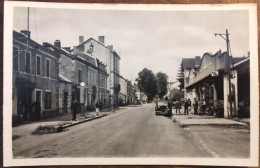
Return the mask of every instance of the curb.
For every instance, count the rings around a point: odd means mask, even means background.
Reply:
[[[107,114],[102,114],[102,115],[91,118],[88,118],[77,122],[65,125],[60,128],[62,130],[66,128],[74,126],[82,123],[94,120],[102,117],[107,116]]]
[[[179,123],[180,128],[181,127],[196,126],[232,126],[230,127],[235,126],[242,126],[240,127],[250,128],[250,124],[244,123],[246,122],[236,121],[237,122],[239,123],[229,123],[231,124],[227,123],[209,123],[205,124],[197,123],[189,123],[191,124],[184,123],[174,117],[172,117],[172,121],[175,123]],[[189,119],[185,119],[183,120],[187,120]],[[236,120],[232,120],[234,121]]]
[[[246,125],[242,124],[219,124],[215,123],[203,124],[189,124],[179,123],[180,127],[185,128],[183,127],[196,126],[218,126],[222,127],[221,126],[231,127],[238,126],[236,127],[241,127],[250,128],[245,124]]]

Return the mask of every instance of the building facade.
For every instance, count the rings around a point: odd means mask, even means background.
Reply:
[[[128,91],[128,81],[124,78],[121,76],[120,75],[119,81],[121,88],[119,94],[119,105],[124,105],[128,104],[129,100]]]
[[[39,115],[43,118],[57,114],[59,89],[58,84],[58,63],[59,55],[51,50],[37,43],[30,38],[30,31],[23,31],[19,32],[13,31],[13,96],[12,94],[13,102],[13,121],[16,122],[29,119],[35,119],[35,115]],[[39,101],[41,108],[40,114],[36,114],[32,103]]]
[[[200,101],[201,105],[208,107],[223,107],[224,113],[224,117],[229,118],[235,117],[239,116],[238,111],[238,104],[242,104],[239,102],[248,101],[244,100],[238,100],[239,95],[245,94],[240,87],[239,81],[243,79],[248,79],[243,82],[248,83],[243,86],[249,88],[250,84],[249,75],[249,63],[247,67],[247,64],[245,60],[249,60],[249,58],[243,57],[233,57],[228,56],[226,52],[222,53],[219,51],[215,54],[205,53],[202,57],[200,61],[198,57],[193,59],[183,59],[182,63],[184,70],[184,97],[193,101],[194,97],[195,98]],[[246,67],[241,68],[242,64]],[[245,61],[245,63],[240,63],[241,61]],[[243,73],[240,69],[244,69]]]
[[[88,40],[84,41],[84,37],[83,36],[79,36],[79,44],[72,49],[72,53],[79,52],[83,53],[88,54],[96,58],[104,64],[106,65],[106,67],[108,75],[107,80],[107,84],[106,86],[109,91],[110,106],[114,107],[118,105],[119,101],[119,97],[120,85],[119,81],[120,73],[120,58],[116,51],[115,52],[112,45],[105,46],[105,37],[103,36],[99,36],[97,41],[96,39],[90,38]]]

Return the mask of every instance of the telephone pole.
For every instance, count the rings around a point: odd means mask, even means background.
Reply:
[[[232,62],[230,64],[230,52],[229,54],[230,48],[230,43],[229,38],[228,29],[226,29],[226,33],[225,34],[215,33],[215,38],[218,35],[223,38],[226,42],[227,50],[227,56],[228,58],[226,63],[226,59],[224,59],[224,63],[225,65],[227,64],[226,69],[225,67],[225,72],[227,76],[228,80],[229,93],[228,98],[229,103],[230,107],[230,112],[228,113],[228,117],[231,118],[233,117],[232,99],[231,86],[230,71],[230,66]]]

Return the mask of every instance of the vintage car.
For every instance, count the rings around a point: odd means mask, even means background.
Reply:
[[[166,101],[158,101],[157,103],[156,101],[155,114],[158,115],[170,116],[172,115],[172,111],[171,107],[168,106],[168,102]]]

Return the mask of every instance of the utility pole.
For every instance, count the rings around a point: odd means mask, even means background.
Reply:
[[[215,33],[215,38],[218,35],[222,37],[226,42],[227,50],[227,54],[228,60],[227,58],[227,63],[225,62],[226,61],[224,58],[224,63],[225,65],[227,64],[227,68],[226,66],[225,73],[227,74],[228,82],[229,92],[228,99],[230,107],[230,113],[228,113],[228,117],[231,118],[233,117],[233,114],[232,110],[233,112],[232,103],[232,99],[231,86],[230,71],[230,66],[232,62],[230,64],[230,52],[229,54],[230,48],[230,44],[228,31],[226,28],[226,33],[224,34]]]
[[[28,6],[27,15],[28,13],[27,20],[27,52],[28,50],[29,36],[29,8]]]

